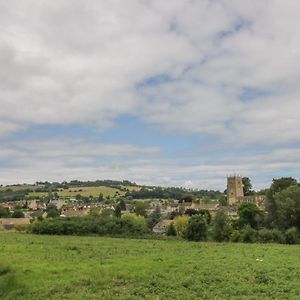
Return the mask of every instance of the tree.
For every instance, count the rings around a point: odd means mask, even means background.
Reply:
[[[186,209],[184,214],[189,216],[196,215],[200,214],[199,210],[193,209],[194,208],[189,208],[187,209]]]
[[[49,204],[47,207],[46,211],[47,213],[47,218],[54,218],[60,216],[59,210],[57,208],[54,204]]]
[[[228,201],[226,196],[222,195],[218,200],[219,205],[222,206],[228,206]]]
[[[147,215],[146,209],[148,208],[148,204],[142,201],[138,201],[135,205],[134,210],[134,212],[138,215],[146,217]]]
[[[285,236],[285,240],[286,238],[285,242],[288,244],[297,244],[299,241],[299,233],[296,227],[292,227],[287,230],[286,229]]]
[[[122,219],[125,220],[129,221],[137,227],[139,228],[143,228],[144,233],[145,232],[148,232],[148,230],[146,226],[145,218],[142,216],[138,215],[134,213],[126,213],[122,215]]]
[[[17,209],[12,213],[12,218],[24,218],[24,213],[21,211],[23,210]]]
[[[274,227],[275,225],[274,223],[277,217],[276,215],[278,210],[277,209],[277,205],[275,199],[275,195],[290,187],[291,186],[297,185],[297,180],[291,177],[284,177],[277,179],[273,179],[272,183],[269,190],[267,191],[266,196],[267,194],[267,199],[265,205],[265,209],[267,213],[266,218],[266,222],[270,227]]]
[[[225,241],[229,241],[230,236],[232,232],[232,228],[229,216],[227,210],[223,208],[220,208],[217,212],[216,216],[213,223],[213,239],[219,242]]]
[[[0,207],[0,218],[6,218],[10,217],[10,213],[8,208],[1,206]]]
[[[121,216],[121,208],[119,204],[117,204],[115,208],[114,215],[118,218],[122,217]]]
[[[104,201],[104,197],[102,193],[100,193],[98,197],[98,200],[99,202],[103,202]]]
[[[111,218],[113,217],[115,213],[113,209],[109,208],[104,208],[106,209],[102,209],[101,213],[100,211],[100,216],[103,218]]]
[[[147,224],[148,228],[153,229],[153,228],[159,221],[161,217],[161,214],[159,206],[157,205],[154,211],[148,216],[147,220]]]
[[[206,209],[200,209],[199,211],[199,215],[203,216],[206,220],[207,224],[210,224],[211,222],[211,216],[210,212]]]
[[[272,184],[269,190],[269,194],[270,194],[273,196],[277,193],[282,191],[293,185],[297,185],[297,180],[291,177],[284,177],[277,179],[273,179]]]
[[[76,200],[78,201],[82,200],[82,195],[80,194],[76,194],[75,197]]]
[[[191,217],[184,215],[186,216],[179,216],[174,219],[174,225],[176,229],[177,233],[179,236],[183,236],[185,232],[188,222],[190,218]]]
[[[296,185],[293,185],[288,188],[281,191],[274,196],[276,211],[275,209],[273,223],[277,228],[286,230],[291,227],[295,227],[300,231],[300,187]]]
[[[121,198],[119,204],[122,211],[126,211],[126,206],[125,202],[123,198]]]
[[[176,236],[176,231],[175,227],[173,223],[171,223],[168,227],[166,233],[167,236]]]
[[[253,228],[258,229],[260,226],[263,220],[263,212],[253,203],[242,203],[238,208],[238,215],[239,217],[237,221],[237,225],[241,228],[247,225],[251,226]]]
[[[243,191],[245,196],[251,195],[255,192],[252,191],[252,187],[251,180],[247,177],[243,177],[242,179],[243,187]]]
[[[186,202],[184,203],[189,202],[193,202],[194,198],[194,196],[190,194],[185,194],[187,195],[183,195],[179,201],[179,203]]]
[[[206,220],[206,218],[200,215],[194,215],[189,219],[184,236],[186,239],[196,241],[203,241],[207,239],[207,234],[208,228]]]

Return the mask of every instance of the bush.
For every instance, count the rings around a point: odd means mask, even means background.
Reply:
[[[174,221],[174,225],[176,229],[176,231],[178,235],[183,237],[185,233],[187,226],[188,222],[190,218],[189,216],[177,216]]]
[[[254,243],[258,241],[258,232],[250,226],[248,224],[247,226],[243,228],[240,232],[240,240],[238,241],[245,243]]]
[[[143,217],[135,216],[128,216],[128,215],[123,218],[109,217],[96,217],[90,216],[84,217],[62,218],[46,219],[42,221],[36,222],[30,225],[30,230],[32,233],[43,234],[72,235],[96,234],[101,235],[142,235],[149,232],[145,224],[145,221]],[[139,219],[142,218],[143,220]]]
[[[6,218],[10,217],[10,213],[8,208],[1,206],[0,207],[0,218]]]
[[[17,209],[12,213],[12,216],[10,217],[15,218],[24,218],[24,213],[21,211],[23,210]]]
[[[263,221],[263,211],[258,208],[254,203],[248,203],[246,202],[241,204],[238,208],[238,214],[239,218],[235,222],[238,228],[242,228],[245,226],[250,226],[253,228],[258,229],[261,225]]]
[[[296,227],[292,227],[288,229],[287,229],[285,233],[285,240],[287,244],[295,244],[299,243],[299,233]]]
[[[213,236],[214,240],[219,241],[217,242],[227,241],[229,240],[232,229],[227,211],[223,209],[219,209],[214,220],[213,225]]]
[[[241,236],[239,231],[238,230],[234,230],[230,236],[230,242],[236,242],[234,243],[240,242],[240,238]]]
[[[280,230],[276,229],[268,229],[264,228],[258,231],[258,241],[262,243],[283,243],[285,242],[285,238],[283,234]]]
[[[184,236],[186,239],[196,241],[203,241],[207,239],[207,231],[208,227],[207,224],[206,219],[204,216],[198,215],[194,215],[189,219],[186,230]]]
[[[166,232],[167,236],[175,236],[177,235],[175,227],[173,223],[171,223],[168,227]]]

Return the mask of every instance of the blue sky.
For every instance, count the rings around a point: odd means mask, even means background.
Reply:
[[[297,12],[300,5],[294,1],[263,1],[211,0],[195,1],[185,0],[159,1],[122,0],[104,1],[34,1],[15,1],[0,3],[0,180],[2,184],[33,182],[40,180],[59,181],[75,179],[89,180],[98,179],[126,179],[142,184],[212,189],[225,189],[226,174],[237,173],[251,178],[256,189],[267,187],[274,177],[287,176],[300,177],[300,120],[299,116],[300,106],[300,38],[297,33],[300,23]]]

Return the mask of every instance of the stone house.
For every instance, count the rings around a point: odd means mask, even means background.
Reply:
[[[162,220],[159,222],[154,226],[152,231],[155,233],[165,233],[167,229],[168,225],[169,227],[173,221],[174,220]]]

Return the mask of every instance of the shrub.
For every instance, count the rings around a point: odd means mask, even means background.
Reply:
[[[12,213],[12,218],[24,218],[24,213],[21,211],[23,210],[17,209]]]
[[[217,242],[227,241],[229,240],[232,229],[228,215],[227,211],[223,209],[219,209],[214,220],[213,225],[213,236],[214,240],[219,241]]]
[[[240,232],[238,230],[235,230],[231,233],[230,237],[230,241],[233,242],[239,242],[240,240],[240,236],[241,238]]]
[[[177,235],[175,227],[173,223],[171,223],[168,227],[166,232],[167,236],[175,236]]]
[[[236,224],[238,228],[242,228],[245,226],[250,226],[253,228],[258,229],[260,226],[263,220],[263,212],[253,203],[242,203],[238,208],[238,215],[239,217],[237,221],[236,219]]]
[[[262,243],[283,243],[285,242],[285,238],[283,234],[280,230],[276,229],[270,229],[264,228],[258,231],[258,241]]]
[[[258,241],[258,232],[254,229],[251,226],[247,225],[240,231],[240,242],[249,243],[254,243]]]
[[[296,227],[292,227],[288,229],[287,229],[285,233],[285,240],[287,244],[295,244],[299,243],[299,233]]]
[[[189,216],[177,216],[174,221],[174,225],[176,229],[177,234],[180,236],[184,236],[187,226],[188,222],[190,218]]]
[[[10,217],[10,213],[8,208],[1,206],[0,207],[0,218],[6,218]]]
[[[159,206],[157,206],[153,212],[148,216],[146,221],[147,223],[148,228],[152,230],[155,225],[156,224],[158,223],[161,217],[161,214]]]
[[[96,217],[90,216],[84,217],[62,218],[45,219],[45,220],[31,224],[30,229],[31,232],[39,234],[48,234],[69,235],[73,234],[78,235],[90,234],[107,235],[139,235],[143,234],[148,233],[144,218],[137,216],[133,214],[129,214],[122,218],[110,217]]]
[[[189,219],[184,236],[186,239],[196,241],[202,241],[207,239],[207,228],[208,230],[206,219],[204,216],[198,215],[194,215]]]

